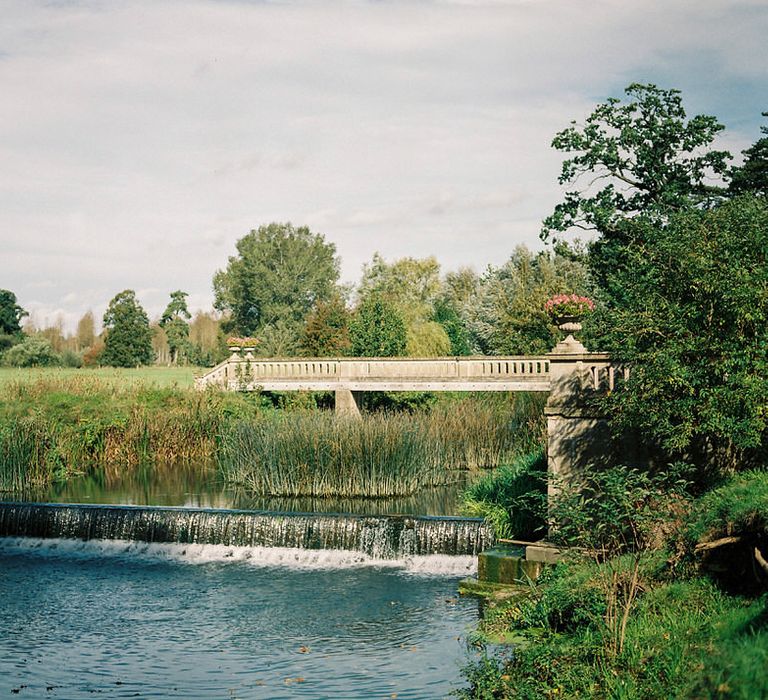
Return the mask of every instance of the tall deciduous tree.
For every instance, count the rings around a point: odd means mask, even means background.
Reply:
[[[189,359],[194,364],[210,366],[224,359],[228,356],[224,335],[221,330],[221,321],[214,314],[197,311],[189,327],[189,338],[190,342]]]
[[[245,335],[257,335],[262,328],[279,321],[294,328],[297,340],[304,317],[318,300],[329,298],[334,291],[339,275],[339,263],[334,245],[305,227],[296,228],[289,223],[272,223],[252,231],[237,242],[237,255],[230,257],[226,269],[216,272],[213,282],[216,308],[230,313],[229,329]]]
[[[7,335],[15,335],[21,333],[21,326],[20,322],[23,317],[28,316],[28,313],[17,303],[17,299],[15,294],[9,290],[0,289],[0,334]]]
[[[708,465],[726,469],[764,466],[768,457],[768,224],[768,203],[765,199],[743,195],[710,211],[688,210],[674,215],[665,227],[643,217],[624,223],[630,237],[644,244],[626,248],[627,265],[615,269],[609,277],[613,288],[624,288],[623,303],[609,305],[602,320],[609,332],[603,341],[616,360],[633,366],[627,386],[612,396],[611,413],[621,426],[635,428],[665,450],[667,459],[684,459],[701,466]]]
[[[81,351],[92,346],[96,340],[94,314],[90,310],[82,316],[78,322],[76,332],[76,350]]]
[[[407,354],[413,356],[435,356],[446,355],[451,352],[451,342],[443,326],[434,319],[435,305],[441,292],[440,265],[434,257],[419,259],[407,257],[388,263],[376,252],[371,263],[365,266],[359,292],[362,301],[374,295],[392,305],[403,319],[406,325],[407,341],[406,346]]]
[[[356,310],[350,322],[349,332],[353,356],[370,357],[385,357],[405,355],[407,339],[406,326],[404,320],[396,307],[385,299],[376,294],[370,294],[361,303]]]
[[[742,152],[745,158],[744,163],[731,171],[731,177],[730,190],[735,194],[750,193],[768,197],[768,127],[764,126],[760,129],[765,136],[759,139],[749,148]],[[763,112],[763,116],[768,117],[768,112]]]
[[[337,294],[327,301],[319,300],[306,319],[302,340],[302,348],[309,356],[320,357],[343,356],[349,352],[351,347],[349,332],[350,313],[341,295]]]
[[[605,235],[622,231],[618,224],[626,218],[641,214],[662,221],[671,213],[689,205],[724,196],[726,190],[712,184],[711,180],[727,174],[730,153],[712,148],[715,137],[724,128],[713,116],[697,115],[687,120],[680,92],[636,83],[626,87],[627,102],[612,97],[596,107],[583,125],[572,122],[571,126],[557,134],[552,142],[553,148],[571,154],[563,163],[559,181],[562,185],[575,185],[579,188],[567,191],[564,199],[543,222],[542,239],[574,227],[599,231]]]
[[[554,294],[566,292],[592,295],[593,289],[584,259],[583,250],[559,244],[554,251],[533,253],[524,246],[517,247],[508,261],[499,268],[489,267],[478,283],[477,290],[465,303],[462,310],[473,352],[481,354],[538,354],[548,352],[558,340],[557,332],[544,310],[544,302]]]
[[[191,317],[186,301],[189,294],[180,290],[176,290],[170,294],[171,299],[160,320],[160,325],[165,331],[170,352],[172,364],[177,364],[180,356],[186,353],[189,343],[189,326],[187,322]]]
[[[134,290],[123,290],[111,300],[103,318],[103,324],[106,331],[105,346],[100,358],[104,364],[121,367],[128,367],[151,363],[153,355],[149,322],[146,312],[137,301]]]

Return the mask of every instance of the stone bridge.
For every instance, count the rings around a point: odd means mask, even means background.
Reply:
[[[342,415],[360,415],[355,394],[365,391],[489,391],[550,392],[545,410],[548,429],[548,457],[550,471],[565,480],[575,470],[605,454],[609,438],[605,417],[598,414],[591,399],[597,392],[612,391],[618,382],[627,378],[628,370],[613,365],[608,354],[588,352],[581,343],[570,335],[547,355],[535,357],[364,358],[314,358],[266,359],[254,357],[252,348],[231,347],[231,357],[195,380],[198,388],[213,386],[235,391],[334,391],[336,412]],[[550,490],[555,489],[558,480],[551,480]]]

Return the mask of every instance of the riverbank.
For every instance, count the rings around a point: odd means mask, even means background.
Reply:
[[[455,469],[481,469],[506,463],[540,439],[543,429],[540,398],[522,395],[443,397],[412,411],[365,414],[360,422],[340,419],[327,409],[311,408],[315,401],[274,402],[257,393],[239,393],[165,386],[117,372],[105,378],[85,370],[75,374],[27,374],[21,379],[0,384],[0,490],[17,492],[75,478],[87,473],[102,473],[107,480],[141,467],[186,462],[213,465],[227,482],[263,496],[382,497],[411,495],[417,490],[455,481]]]
[[[492,647],[478,660],[465,667],[466,687],[454,693],[458,698],[519,698],[523,699],[560,698],[655,700],[694,698],[725,698],[745,700],[768,697],[768,681],[762,671],[768,664],[768,573],[759,561],[768,539],[768,474],[752,472],[732,477],[727,483],[684,504],[678,499],[674,518],[667,512],[653,522],[666,524],[659,537],[612,554],[593,551],[592,556],[573,556],[546,572],[539,580],[508,598],[487,602],[477,636],[478,643],[508,641],[512,644]]]

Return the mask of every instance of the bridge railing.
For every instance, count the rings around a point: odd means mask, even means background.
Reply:
[[[448,384],[453,383],[535,383],[543,387],[549,380],[549,359],[542,357],[464,357],[417,359],[411,358],[331,358],[263,359],[235,353],[228,360],[218,365],[196,380],[198,386],[216,385],[228,388],[254,389],[260,386],[268,388],[272,385],[290,388],[292,384],[325,389],[350,385],[360,388],[370,383],[373,389],[377,384],[408,383]]]

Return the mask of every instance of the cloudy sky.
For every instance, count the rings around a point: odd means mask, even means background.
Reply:
[[[172,289],[187,290],[192,308],[210,308],[212,274],[227,263],[238,237],[269,221],[290,221],[326,235],[341,256],[343,280],[357,281],[363,263],[377,250],[388,258],[436,255],[445,270],[501,264],[519,243],[538,248],[538,228],[562,193],[556,182],[561,156],[549,147],[553,134],[635,80],[682,89],[688,113],[715,114],[728,128],[721,144],[736,153],[759,138],[760,112],[768,109],[768,2],[764,0],[650,0],[366,1],[130,0],[120,1],[0,0],[0,288],[12,289],[39,326],[62,316],[69,329],[89,308],[100,316],[112,295],[132,287],[152,317],[160,314]]]

